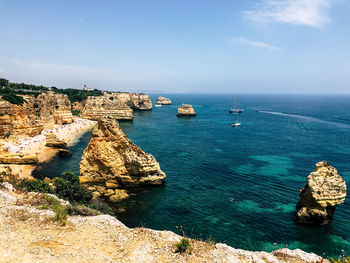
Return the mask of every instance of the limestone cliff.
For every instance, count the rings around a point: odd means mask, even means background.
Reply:
[[[157,98],[156,104],[161,105],[171,105],[172,103],[170,99],[165,97],[160,96],[160,97]]]
[[[65,124],[73,122],[73,117],[71,113],[70,102],[65,94],[57,94],[52,92],[49,92],[38,95],[37,97],[26,95],[22,96],[26,101],[23,106],[12,104],[0,98],[0,136],[9,135],[27,135],[34,136],[40,133],[44,128],[51,128],[56,124]]]
[[[149,96],[145,94],[131,93],[110,93],[112,94],[108,94],[108,95],[117,99],[123,102],[131,108],[131,109],[136,110],[152,110],[152,102]]]
[[[190,105],[183,105],[178,107],[178,111],[177,116],[180,117],[184,117],[189,116],[187,117],[196,116],[196,114],[192,106]]]
[[[90,96],[81,104],[83,104],[80,116],[87,119],[93,120],[97,120],[104,116],[112,116],[119,120],[133,120],[133,111],[131,108],[121,101],[112,96]]]
[[[346,195],[346,184],[344,178],[339,175],[336,169],[324,161],[317,163],[315,171],[310,173],[310,174],[307,178],[307,182],[303,189],[300,190],[300,199],[296,207],[297,211],[295,214],[294,219],[298,224],[319,225],[324,225],[329,223],[335,211],[336,206],[344,202]]]
[[[162,172],[158,163],[152,155],[145,152],[132,142],[123,132],[119,127],[118,122],[111,116],[101,118],[92,133],[92,137],[87,147],[84,151],[80,165],[80,180],[83,185],[88,187],[93,192],[95,196],[101,195],[107,197],[112,201],[117,201],[127,197],[127,193],[122,189],[132,187],[139,185],[159,185],[164,182],[166,175]]]

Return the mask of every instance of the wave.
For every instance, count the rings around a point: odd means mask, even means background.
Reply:
[[[295,114],[285,113],[281,112],[265,111],[261,110],[263,111],[258,111],[258,112],[275,115],[281,116],[285,116],[295,118],[301,119],[312,122],[316,122],[325,124],[330,125],[334,125],[338,127],[345,128],[350,128],[350,125],[348,124],[341,123],[332,121],[328,121],[320,119],[314,117],[301,115]]]

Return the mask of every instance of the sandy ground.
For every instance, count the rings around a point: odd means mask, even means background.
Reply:
[[[67,142],[68,146],[74,144],[79,136],[84,133],[92,129],[96,125],[95,121],[88,120],[75,117],[75,121],[71,124],[59,125],[55,125],[54,129],[49,129],[42,131],[38,136],[17,139],[17,138],[11,141],[4,140],[0,141],[6,151],[10,153],[17,153],[35,155],[38,157],[40,163],[49,161],[58,153],[58,149],[53,148],[45,146],[46,142],[45,134],[49,133],[53,133],[60,139]],[[22,178],[26,178],[31,177],[31,172],[35,169],[35,165],[0,165],[1,166],[8,166],[12,169],[12,174],[20,176]]]
[[[143,228],[128,228],[115,218],[107,215],[91,216],[86,217],[76,216],[69,217],[66,225],[62,226],[52,220],[54,213],[49,210],[40,210],[27,200],[34,195],[4,190],[3,186],[0,190],[0,262],[8,263],[13,262],[116,262],[134,263],[143,262],[151,263],[160,262],[189,262],[193,263],[202,262],[208,263],[213,262],[220,263],[229,262],[233,263],[244,262],[270,263],[287,262],[321,262],[321,258],[315,255],[298,250],[283,249],[274,253],[256,252],[235,249],[224,244],[217,244],[194,240],[190,241],[193,248],[192,252],[186,252],[180,253],[176,252],[176,244],[183,238],[170,231],[159,231]]]

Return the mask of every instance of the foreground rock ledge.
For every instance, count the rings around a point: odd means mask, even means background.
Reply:
[[[187,117],[196,116],[196,114],[192,106],[190,105],[183,105],[178,107],[178,111],[177,116],[180,117]]]
[[[329,223],[335,211],[336,206],[344,202],[346,195],[346,184],[344,178],[340,176],[335,168],[323,160],[322,162],[317,162],[315,171],[310,173],[310,174],[307,178],[307,182],[303,189],[300,190],[300,199],[296,207],[297,211],[294,216],[294,219],[297,223],[305,225],[324,225]]]
[[[153,156],[145,152],[132,142],[123,132],[119,127],[117,120],[109,116],[101,118],[92,133],[92,137],[87,147],[84,151],[80,165],[80,179],[81,183],[94,193],[94,197],[102,196],[108,197],[110,201],[116,202],[128,197],[127,192],[123,189],[143,185],[162,185],[166,176],[161,170],[159,164]]]
[[[44,262],[104,262],[114,263],[118,262],[135,263],[145,262],[150,263],[166,262],[179,263],[209,263],[213,262],[220,263],[259,262],[263,263],[294,262],[304,263],[309,262],[321,262],[321,257],[311,253],[307,253],[298,249],[294,250],[282,249],[272,253],[247,251],[230,247],[224,244],[210,244],[201,241],[191,240],[193,250],[191,254],[185,253],[175,253],[176,245],[182,238],[171,231],[160,231],[144,228],[128,228],[114,217],[103,215],[85,217],[77,216],[68,216],[67,225],[63,227],[51,220],[55,213],[49,210],[38,209],[28,204],[28,198],[36,193],[25,194],[16,192],[10,187],[3,185],[0,189],[0,248],[1,262],[25,262],[29,263]],[[326,263],[329,260],[322,260]]]

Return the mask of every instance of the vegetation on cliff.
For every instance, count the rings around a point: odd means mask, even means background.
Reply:
[[[39,86],[31,84],[19,83],[13,83],[6,79],[0,77],[0,95],[2,95],[2,98],[8,101],[13,104],[21,105],[25,102],[23,98],[17,95],[32,95],[37,96],[43,92],[52,91],[63,94],[67,95],[69,99],[72,103],[75,102],[81,102],[89,96],[101,96],[103,95],[102,91],[96,89],[92,90],[67,89],[61,89],[54,87],[46,87],[41,85]]]

